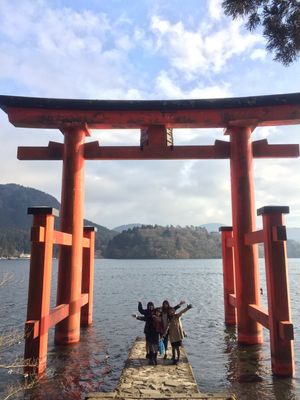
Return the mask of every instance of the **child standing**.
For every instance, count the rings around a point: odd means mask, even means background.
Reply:
[[[169,314],[169,338],[171,343],[172,349],[172,356],[173,364],[177,364],[179,362],[180,356],[180,348],[182,345],[182,340],[184,337],[184,335],[180,319],[181,316],[193,306],[189,303],[186,308],[176,314],[174,309],[170,309]]]

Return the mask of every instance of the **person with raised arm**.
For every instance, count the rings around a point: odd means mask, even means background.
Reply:
[[[145,321],[145,326],[144,331],[146,339],[146,349],[147,353],[146,358],[149,358],[149,364],[153,365],[157,365],[157,358],[159,346],[159,342],[160,336],[162,332],[161,323],[161,314],[160,309],[156,308],[151,313],[147,313],[141,317],[135,314],[131,315],[138,320]]]
[[[182,341],[185,335],[182,326],[180,318],[187,311],[192,308],[192,304],[188,304],[186,308],[185,308],[181,311],[177,313],[175,313],[175,309],[174,308],[169,310],[169,323],[168,327],[169,331],[169,336],[172,348],[172,356],[173,364],[177,364],[179,362],[180,358],[180,348],[182,345]]]
[[[164,300],[162,304],[161,310],[162,328],[163,333],[162,334],[164,345],[165,350],[164,359],[168,358],[167,357],[168,342],[169,336],[168,325],[169,327],[169,312],[171,308],[175,310],[179,309],[184,303],[185,305],[185,301],[180,301],[175,307],[171,307],[168,300]]]
[[[138,311],[146,318],[144,319],[139,319],[146,322],[149,317],[153,314],[155,307],[154,308],[154,303],[150,301],[150,302],[147,303],[147,308],[145,309],[143,308],[142,303],[140,300],[138,303]],[[148,347],[147,340],[146,341],[146,358],[149,359],[150,353],[150,351]],[[144,332],[146,336],[146,334],[147,324],[145,322]],[[134,317],[138,317],[134,314],[133,315]],[[138,319],[140,318],[135,318]]]

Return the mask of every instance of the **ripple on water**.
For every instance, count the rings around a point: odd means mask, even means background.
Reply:
[[[223,322],[222,264],[219,260],[96,260],[94,307],[94,323],[92,327],[82,331],[82,341],[71,347],[57,347],[53,345],[53,329],[50,333],[47,377],[43,379],[38,387],[26,394],[21,393],[19,398],[38,399],[83,399],[86,393],[92,391],[112,391],[117,383],[129,351],[136,337],[143,334],[143,323],[132,319],[131,314],[137,312],[137,301],[142,300],[144,307],[149,299],[159,306],[165,298],[173,305],[183,298],[195,307],[183,316],[182,322],[188,336],[184,341],[200,390],[206,392],[214,392],[228,390],[236,393],[239,399],[273,399],[280,400],[300,398],[299,378],[283,380],[274,378],[271,373],[268,332],[264,330],[265,343],[261,346],[243,347],[237,345],[235,329],[225,329]],[[2,323],[6,328],[16,325],[23,327],[26,313],[26,307],[28,272],[28,262],[0,262],[0,272],[12,272],[18,279],[14,281],[14,291],[7,287],[1,293],[2,306],[0,316]],[[291,260],[289,269],[292,311],[295,330],[295,344],[299,336],[300,326],[300,309],[299,305],[300,293],[300,260]],[[0,389],[18,378],[1,372],[0,379]],[[8,360],[22,353],[22,345],[18,345],[7,355]],[[300,347],[295,345],[296,367],[300,371]],[[261,285],[265,287],[263,264],[261,270]],[[56,263],[54,263],[53,276],[54,287],[56,280]],[[52,304],[55,304],[55,289],[52,294]],[[266,294],[261,298],[266,302]]]

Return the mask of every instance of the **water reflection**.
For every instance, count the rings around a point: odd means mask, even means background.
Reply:
[[[288,378],[284,379],[280,379],[274,376],[272,378],[273,383],[273,387],[274,399],[279,400],[297,400],[296,390],[295,383],[295,379]]]
[[[26,393],[25,399],[40,400],[45,399],[55,399],[59,400],[70,399],[78,400],[83,399],[88,392],[102,391],[103,377],[110,372],[109,358],[105,352],[103,341],[97,335],[92,326],[88,328],[82,329],[80,342],[69,346],[53,346],[48,353],[48,363],[51,367],[47,369],[47,374],[41,381],[37,387]]]
[[[261,361],[260,346],[258,345],[251,346],[237,345],[237,337],[235,327],[229,327],[225,329],[225,334],[224,338],[225,344],[225,351],[228,355],[227,377],[230,382],[256,382],[262,380],[261,376],[263,367]]]
[[[227,378],[231,385],[232,392],[236,394],[238,398],[250,400],[265,399],[288,400],[296,399],[296,391],[294,383],[294,379],[288,378],[277,378],[272,375],[270,364],[269,344],[246,346],[237,343],[236,327],[226,327],[224,334],[224,346],[225,352],[228,356],[228,361],[226,365],[227,374]]]

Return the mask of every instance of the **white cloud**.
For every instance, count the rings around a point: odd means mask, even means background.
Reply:
[[[172,98],[177,99],[182,97],[182,91],[180,87],[176,85],[176,83],[169,77],[167,72],[165,71],[161,71],[159,75],[157,76],[156,81],[156,91],[163,96],[160,97],[166,96],[168,98]]]
[[[116,39],[116,43],[117,47],[121,49],[121,50],[128,51],[134,46],[134,44],[132,40],[128,35],[125,35],[121,37]]]
[[[211,162],[209,166],[210,174],[203,173],[208,167],[209,163],[202,161],[152,161],[126,162],[116,162],[98,163],[96,167],[98,178],[95,178],[95,171],[91,174],[87,173],[86,184],[86,209],[89,214],[89,218],[111,227],[119,225],[120,221],[159,224],[199,225],[210,220],[214,214],[221,222],[228,223],[228,214],[230,214],[230,195],[228,188],[228,162],[221,161],[223,168],[219,168],[218,163]],[[227,182],[227,184],[220,188],[216,184],[220,179]],[[218,194],[223,200],[221,209],[218,205],[219,201]],[[91,166],[86,169],[90,170]]]
[[[219,85],[211,85],[200,87],[194,86],[190,89],[184,89],[179,85],[182,84],[177,76],[173,77],[166,71],[162,70],[159,74],[156,79],[156,89],[157,93],[164,97],[169,98],[177,99],[184,98],[198,99],[207,98],[217,98],[228,97],[231,95],[230,86],[228,83],[221,82]],[[198,85],[202,83],[199,81]]]
[[[234,56],[245,54],[257,44],[261,42],[261,36],[250,33],[241,33],[241,21],[233,21],[224,23],[225,27],[220,28],[213,25],[208,32],[201,30],[201,26],[196,30],[187,29],[184,25],[182,21],[172,24],[167,20],[163,19],[158,16],[153,16],[151,25],[153,32],[156,37],[156,48],[162,52],[169,59],[172,66],[177,70],[185,73],[187,78],[191,79],[197,74],[209,74],[213,71],[215,73],[220,73],[228,61]]]
[[[251,53],[250,58],[253,60],[259,60],[264,61],[266,59],[267,55],[267,54],[266,50],[258,48],[259,49],[253,49],[255,50]]]
[[[127,94],[131,82],[134,89],[134,80],[129,70],[129,64],[127,60],[127,52],[132,48],[133,43],[127,33],[120,30],[114,31],[115,26],[123,24],[119,21],[111,21],[105,14],[88,10],[80,12],[65,7],[55,8],[45,1],[31,2],[25,0],[22,2],[18,1],[6,2],[0,12],[0,31],[6,40],[1,41],[0,50],[3,55],[0,71],[0,79],[10,79],[22,86],[33,95],[51,97],[83,97],[118,98]]]
[[[275,126],[268,126],[264,127],[257,127],[253,132],[252,136],[252,140],[256,140],[268,138],[269,136],[274,137],[274,133],[275,134],[279,132],[279,128]]]
[[[208,3],[209,11],[211,18],[218,21],[221,19],[223,13],[222,4],[222,0],[210,0]]]
[[[290,226],[299,226],[299,212],[300,208],[299,189],[295,186],[295,182],[298,182],[300,178],[300,159],[277,159],[261,160],[257,159],[254,164],[255,168],[255,184],[256,190],[257,208],[268,205],[290,206],[291,212],[290,217],[289,215]]]
[[[136,130],[129,129],[123,130],[125,129],[109,129],[105,130],[91,130],[92,134],[88,141],[92,141],[99,140],[100,145],[107,146],[138,146],[140,139],[140,130],[136,129]]]

